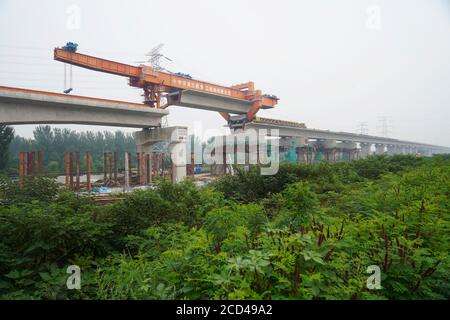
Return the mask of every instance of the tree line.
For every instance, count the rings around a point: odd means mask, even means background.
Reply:
[[[0,126],[0,149],[1,153],[0,162],[0,171],[10,175],[16,175],[18,171],[19,153],[23,151],[41,151],[43,155],[44,174],[49,175],[56,175],[64,173],[64,166],[65,152],[80,152],[82,158],[86,152],[90,152],[92,159],[92,172],[102,172],[103,168],[103,156],[104,152],[119,152],[119,168],[124,168],[124,152],[136,153],[136,145],[132,134],[121,131],[109,132],[110,131],[96,132],[92,131],[80,132],[65,128],[53,128],[47,125],[36,127],[33,133],[33,138],[25,138],[14,134],[13,128],[5,126]],[[84,169],[84,161],[82,161],[82,169]]]

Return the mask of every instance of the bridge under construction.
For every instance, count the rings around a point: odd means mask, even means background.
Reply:
[[[376,136],[307,128],[306,124],[258,117],[257,113],[262,109],[274,108],[278,104],[279,98],[271,94],[263,94],[252,81],[228,87],[194,79],[189,75],[166,72],[147,65],[134,66],[78,53],[76,47],[67,46],[54,49],[54,60],[97,71],[129,78],[129,86],[143,88],[144,103],[136,103],[79,96],[73,95],[0,86],[0,122],[9,125],[32,124],[74,124],[97,125],[138,128],[144,129],[135,134],[138,151],[140,155],[153,154],[154,145],[160,142],[168,142],[171,158],[185,158],[174,162],[172,173],[175,182],[186,177],[186,164],[191,162],[186,150],[187,127],[161,128],[162,118],[169,114],[168,108],[172,105],[218,112],[226,121],[232,134],[256,130],[277,131],[279,139],[279,151],[282,160],[310,163],[323,160],[334,161],[349,160],[374,154],[411,154],[427,156],[440,153],[450,153],[449,147]]]

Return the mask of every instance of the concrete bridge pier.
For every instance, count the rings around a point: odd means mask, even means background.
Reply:
[[[433,150],[429,148],[422,148],[418,150],[418,153],[423,156],[432,156],[433,154]]]
[[[171,143],[169,147],[170,152],[170,156],[173,164],[172,168],[172,172],[173,182],[179,182],[185,178],[187,174],[186,165],[186,143]]]
[[[296,154],[297,152],[297,163],[308,163],[308,156],[309,151],[307,147],[297,147]]]
[[[355,159],[356,157],[357,159],[357,151],[358,151],[356,142],[350,141],[343,141],[339,143],[338,142],[337,146],[341,151],[341,159],[350,161]]]
[[[416,148],[415,146],[409,145],[411,146],[406,146],[406,154],[413,155],[415,155],[417,153]]]
[[[360,157],[363,158],[367,158],[371,153],[371,144],[369,143],[360,143]]]
[[[306,148],[307,158],[307,163],[312,164],[315,162],[316,155],[318,151],[317,141],[312,142],[308,141],[308,145],[304,148]]]
[[[392,145],[388,145],[386,146],[387,154],[391,156],[395,155],[397,150],[396,146]]]
[[[407,146],[406,145],[402,145],[401,148],[401,154],[405,155],[408,154],[407,150]]]
[[[334,163],[337,159],[337,148],[336,150],[337,145],[336,140],[319,140],[318,142],[319,150],[323,152],[324,156],[324,160],[329,161],[333,161]]]
[[[280,156],[286,157],[290,150],[294,147],[294,143],[293,138],[289,137],[281,137],[279,141],[279,150]]]
[[[394,148],[394,154],[403,154],[403,146],[399,145],[395,145]]]
[[[298,147],[297,150],[297,163],[312,163],[314,159],[315,154],[313,150],[309,146],[305,146],[303,147]]]
[[[416,150],[418,155],[423,156],[425,156],[426,152],[427,151],[423,148],[417,148]]]
[[[308,139],[304,137],[294,137],[293,140],[293,145],[294,145],[297,157],[297,163],[308,163],[308,158],[309,150]]]
[[[187,127],[175,126],[177,127],[160,128],[146,129],[133,133],[136,141],[137,149],[143,159],[142,154],[152,154],[154,145],[159,142],[169,142],[169,149],[173,167],[173,181],[178,182],[184,179],[187,174],[186,170],[187,158],[187,148],[186,144],[187,136]],[[146,169],[141,163],[140,167],[144,170]],[[153,163],[147,170],[152,170]]]
[[[383,155],[385,152],[385,145],[383,144],[375,144],[375,154],[378,155]]]

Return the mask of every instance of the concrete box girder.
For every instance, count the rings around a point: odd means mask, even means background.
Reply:
[[[356,149],[357,147],[357,143],[355,142],[343,141],[345,142],[341,142],[337,143],[337,147],[341,149]]]
[[[180,93],[176,93],[169,95],[169,104],[174,105],[198,109],[237,114],[246,114],[252,106],[252,102],[250,101],[231,98],[217,95],[188,90],[185,90]]]
[[[141,128],[158,127],[161,123],[161,118],[169,114],[169,110],[155,109],[141,104],[118,101],[67,95],[48,92],[12,88],[4,87],[0,87],[0,122],[11,125],[28,124],[79,124],[124,127]]]
[[[316,143],[321,147],[325,149],[332,149],[336,148],[337,144],[336,140],[320,140]]]
[[[187,138],[188,128],[183,126],[173,126],[175,127],[160,128],[146,129],[133,133],[136,140],[136,143],[138,146],[148,144],[154,144],[158,142],[167,142],[171,144],[175,143],[179,143],[186,142]]]
[[[390,138],[343,132],[333,132],[333,131],[304,128],[291,127],[278,125],[255,123],[248,123],[246,126],[247,129],[252,129],[256,130],[263,129],[278,129],[280,137],[305,137],[309,139],[324,140],[333,140],[355,142],[371,145],[375,144],[407,146],[422,148],[427,150],[431,150],[435,153],[446,153],[450,152],[450,148],[441,146],[438,146],[421,143],[406,141]]]

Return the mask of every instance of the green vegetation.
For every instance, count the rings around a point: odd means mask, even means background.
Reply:
[[[136,145],[132,134],[117,131],[113,133],[107,131],[103,132],[94,132],[90,131],[78,133],[74,130],[66,129],[52,128],[48,126],[38,126],[33,132],[33,139],[28,139],[18,136],[13,138],[9,147],[9,157],[5,153],[5,169],[0,166],[0,170],[9,175],[18,175],[19,152],[26,151],[42,151],[43,157],[44,172],[46,176],[64,174],[64,162],[65,152],[80,152],[83,158],[86,152],[91,152],[92,162],[91,169],[93,173],[98,172],[103,172],[103,152],[119,152],[119,167],[124,169],[124,152],[130,152],[135,155],[136,149]],[[8,151],[8,144],[2,143],[0,126],[0,146],[5,146]],[[85,170],[83,159],[82,164],[82,170]]]
[[[14,129],[10,127],[0,123],[0,170],[4,170],[6,167],[8,162],[9,156],[9,148],[10,144],[14,137]]]
[[[95,206],[89,198],[61,191],[49,180],[36,178],[23,188],[5,178],[0,180],[0,299],[448,299],[450,295],[450,232],[450,156],[419,158],[411,156],[382,156],[344,163],[308,165],[283,164],[276,176],[260,176],[257,167],[248,172],[240,171],[234,176],[227,176],[207,187],[196,187],[190,180],[177,185],[162,180],[153,190],[135,192],[109,206]],[[380,266],[382,273],[381,290],[368,290],[366,268],[371,265]],[[81,290],[68,290],[66,268],[73,264],[81,267]]]

